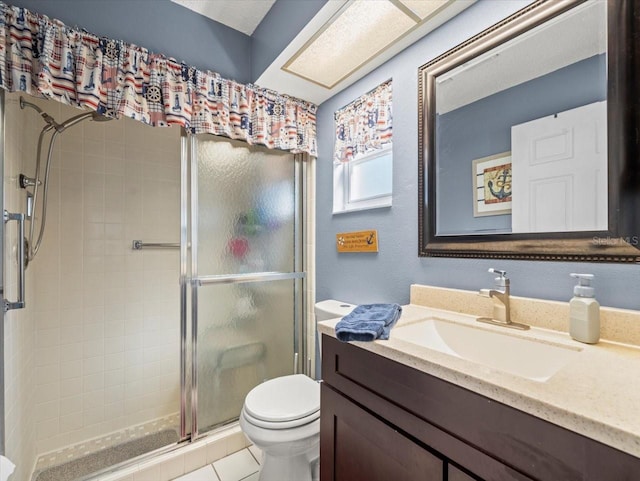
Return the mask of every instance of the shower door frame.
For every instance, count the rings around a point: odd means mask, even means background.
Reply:
[[[0,455],[5,455],[5,390],[4,367],[5,359],[4,342],[5,334],[4,309],[2,323],[0,327],[0,358],[2,361],[2,365],[0,369],[0,414],[2,417],[0,424]],[[4,169],[5,131],[5,96],[4,91],[0,89],[0,175],[0,204],[1,210],[4,214]],[[0,298],[4,300],[4,236],[5,234],[4,221],[0,222]]]
[[[181,222],[180,245],[180,287],[181,377],[180,436],[181,440],[195,440],[214,432],[217,428],[203,434],[199,434],[198,417],[198,361],[197,357],[198,339],[198,294],[199,288],[206,285],[233,284],[287,280],[294,280],[293,372],[309,374],[307,358],[307,322],[305,322],[306,298],[304,294],[306,290],[305,242],[306,234],[304,214],[306,206],[307,178],[307,154],[293,154],[294,170],[294,259],[292,272],[263,272],[198,276],[198,136],[188,133],[182,128],[181,139]],[[187,426],[187,408],[191,408],[190,430]],[[187,372],[189,357],[191,361],[191,373]],[[187,342],[190,326],[191,342]],[[188,373],[191,381],[188,387]],[[221,136],[221,141],[229,141]]]

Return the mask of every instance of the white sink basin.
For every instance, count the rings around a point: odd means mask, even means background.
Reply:
[[[535,381],[545,382],[579,354],[582,349],[543,342],[533,339],[528,339],[481,328],[443,320],[436,318],[432,318],[409,325],[394,328],[391,333],[392,339],[397,339],[464,359]]]

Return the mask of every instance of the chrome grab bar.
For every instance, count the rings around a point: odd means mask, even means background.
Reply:
[[[4,312],[15,309],[21,309],[25,307],[25,269],[26,265],[25,260],[25,250],[24,227],[25,214],[21,213],[10,213],[4,209],[3,220],[5,224],[13,220],[18,221],[18,299],[15,303],[3,298],[2,302]]]
[[[214,275],[202,276],[191,279],[191,285],[200,286],[214,284],[231,284],[253,282],[295,279],[300,279],[305,277],[305,272],[261,272],[257,273],[248,273],[232,274]]]
[[[141,240],[132,240],[132,250],[140,250],[146,248],[180,248],[180,243],[146,243]]]

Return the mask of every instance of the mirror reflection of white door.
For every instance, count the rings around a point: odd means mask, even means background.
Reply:
[[[597,230],[608,229],[607,170],[607,154],[606,101],[591,104],[514,126],[511,130],[512,150],[512,232],[555,232]]]

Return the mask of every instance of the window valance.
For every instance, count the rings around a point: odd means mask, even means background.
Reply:
[[[0,2],[0,87],[12,92],[19,91],[56,100],[66,104],[93,110],[110,117],[129,117],[156,127],[179,125],[196,134],[209,133],[297,153],[304,152],[317,156],[316,124],[316,108],[314,104],[251,85],[245,85],[223,78],[215,72],[203,71],[123,41],[98,37],[85,31],[69,27],[55,19]]]
[[[347,162],[357,156],[375,151],[392,142],[392,80],[388,80],[371,91],[365,94],[334,113],[336,132],[336,136],[334,152],[334,162]]]

